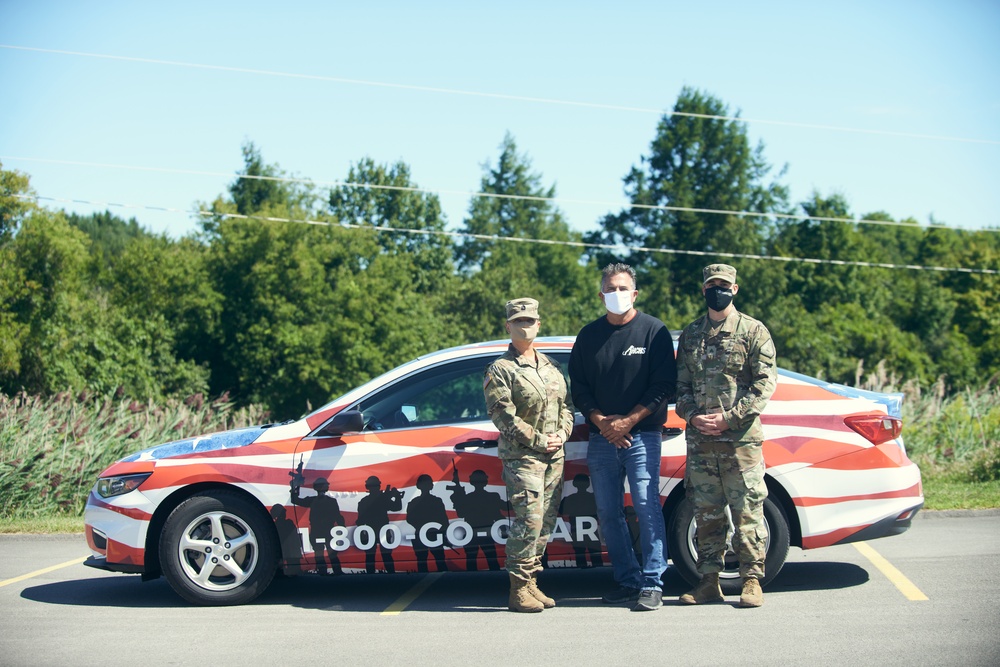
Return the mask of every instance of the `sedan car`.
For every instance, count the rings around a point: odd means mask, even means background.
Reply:
[[[90,566],[152,578],[164,575],[178,595],[194,604],[219,605],[248,603],[266,589],[277,572],[331,576],[359,573],[502,569],[510,513],[497,452],[498,432],[487,415],[482,387],[484,369],[507,349],[507,340],[451,348],[418,358],[363,385],[298,420],[188,438],[142,451],[116,462],[101,475],[88,499],[85,517]],[[781,370],[774,394],[762,416],[768,497],[764,509],[769,535],[764,586],[779,574],[791,546],[809,549],[903,533],[923,503],[920,471],[907,457],[900,434],[902,395],[875,393],[829,383]],[[592,567],[607,564],[586,465],[587,428],[579,414],[576,427],[566,447],[565,486],[558,520],[545,557],[545,567]],[[698,582],[696,526],[684,492],[685,425],[671,410],[664,427],[660,493],[673,566],[691,583]],[[573,338],[543,338],[535,345],[567,368]],[[730,593],[739,589],[738,565],[732,556],[722,574],[723,589]]]

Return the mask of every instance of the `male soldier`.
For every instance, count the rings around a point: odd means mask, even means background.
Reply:
[[[762,323],[737,311],[731,301],[739,290],[734,266],[714,264],[704,267],[702,291],[709,311],[684,329],[679,339],[676,414],[686,421],[687,461],[685,482],[687,498],[693,505],[697,524],[699,585],[679,598],[683,604],[700,604],[723,601],[718,573],[723,569],[729,526],[725,511],[729,505],[736,531],[736,548],[743,582],[740,607],[759,607],[764,603],[759,580],[763,576],[767,533],[762,506],[767,495],[762,452],[763,431],[759,417],[776,386],[775,349],[768,330]]]

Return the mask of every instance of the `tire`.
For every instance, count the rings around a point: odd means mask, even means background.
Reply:
[[[697,555],[696,525],[692,504],[685,498],[676,504],[667,522],[668,532],[668,550],[670,558],[681,576],[693,587],[701,579],[696,569]],[[778,575],[786,560],[790,545],[788,520],[781,506],[768,497],[764,503],[764,519],[769,533],[766,545],[765,575],[760,582],[764,587]],[[725,554],[725,568],[720,574],[720,584],[724,593],[728,595],[740,594],[742,584],[737,557],[731,547]]]
[[[277,542],[270,519],[261,509],[239,494],[229,491],[212,491],[193,496],[176,507],[167,518],[160,536],[159,554],[162,571],[175,592],[189,602],[199,605],[235,605],[249,603],[265,590],[274,577],[278,562]]]

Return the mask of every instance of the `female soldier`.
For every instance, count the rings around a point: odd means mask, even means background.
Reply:
[[[506,566],[510,581],[509,610],[521,612],[538,612],[555,605],[555,601],[541,592],[536,583],[546,545],[555,524],[557,509],[562,495],[564,454],[563,445],[570,437],[574,421],[572,412],[567,406],[567,387],[562,372],[556,362],[533,348],[539,330],[538,301],[528,298],[519,298],[506,303],[506,328],[512,340],[506,353],[487,368],[484,377],[484,391],[489,415],[500,432],[498,448],[509,503],[514,513],[506,546]]]

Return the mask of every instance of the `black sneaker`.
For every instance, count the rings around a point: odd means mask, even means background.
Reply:
[[[662,595],[661,591],[654,589],[643,589],[640,594],[636,603],[632,608],[632,611],[652,611],[657,609],[662,606]]]
[[[627,586],[620,586],[610,593],[602,597],[602,602],[606,604],[619,604],[629,602],[634,602],[640,598],[640,589]]]

